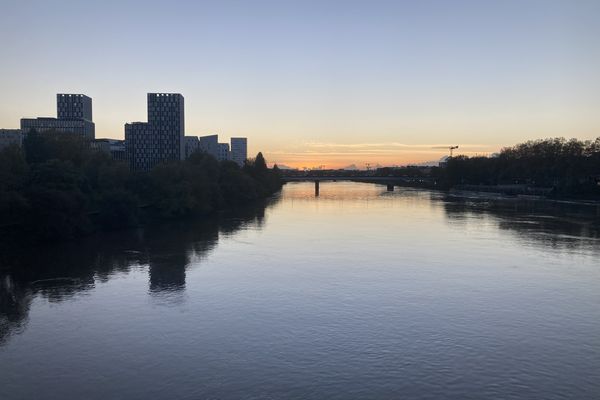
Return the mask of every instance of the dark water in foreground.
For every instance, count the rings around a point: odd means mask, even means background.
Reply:
[[[541,207],[518,203],[498,207],[449,199],[440,194],[410,190],[387,193],[384,186],[348,183],[322,183],[320,198],[315,199],[311,183],[288,184],[280,197],[267,206],[213,220],[167,226],[94,238],[81,243],[4,254],[0,278],[0,399],[239,399],[361,399],[410,398],[435,399],[600,399],[600,237],[596,209],[581,217],[581,207]]]

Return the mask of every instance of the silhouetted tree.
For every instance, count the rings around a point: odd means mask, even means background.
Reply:
[[[594,141],[582,141],[575,139],[554,138],[527,142],[503,149],[497,157],[473,157],[459,156],[448,159],[447,168],[436,171],[437,176],[445,186],[450,187],[460,184],[492,185],[507,184],[526,184],[536,187],[545,187],[552,188],[555,195],[560,196],[600,196],[600,188],[596,182],[600,174],[600,137]]]
[[[255,159],[254,166],[257,172],[264,172],[268,169],[267,168],[266,162],[262,154],[262,152],[259,152],[256,157]]]
[[[225,207],[240,206],[270,195],[282,186],[278,172],[269,170],[261,153],[244,170],[232,162],[220,162],[203,152],[193,153],[187,160],[161,164],[147,173],[131,172],[126,163],[113,160],[107,152],[90,150],[88,142],[78,135],[56,132],[32,133],[25,140],[23,150],[13,145],[0,151],[0,229],[18,227],[32,239],[55,240],[77,237],[98,229],[114,229],[131,226],[151,219],[178,218],[194,215],[204,215]]]
[[[81,135],[72,133],[56,131],[47,131],[39,133],[34,131],[29,133],[23,141],[27,162],[31,164],[35,163],[39,163],[53,159],[69,161],[78,166],[82,166],[85,161],[89,158],[91,151],[89,147],[89,141]]]

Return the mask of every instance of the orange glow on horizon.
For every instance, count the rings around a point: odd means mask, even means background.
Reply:
[[[430,152],[391,154],[386,154],[382,156],[370,154],[356,154],[352,153],[344,154],[338,154],[324,153],[321,155],[309,152],[305,153],[293,153],[285,154],[282,152],[263,152],[270,166],[275,164],[294,169],[340,169],[350,167],[363,170],[368,168],[403,166],[410,165],[435,164],[448,155],[448,151],[439,150]],[[455,150],[454,155],[479,156],[489,156],[495,152],[487,149],[483,151],[466,150],[461,152]]]

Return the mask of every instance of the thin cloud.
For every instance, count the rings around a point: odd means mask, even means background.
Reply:
[[[421,148],[444,147],[448,147],[452,145],[448,144],[410,144],[395,142],[384,142],[362,143],[349,143],[315,142],[307,142],[303,144],[308,147],[325,148],[354,148],[377,147],[386,147],[399,148],[414,149]],[[488,144],[458,144],[462,148],[487,148],[492,147]]]
[[[353,156],[360,156],[371,155],[375,156],[388,155],[394,155],[404,151],[366,150],[362,151],[346,151],[345,152],[339,151],[305,151],[301,152],[285,151],[269,151],[268,154],[273,155],[307,156]],[[441,152],[437,151],[414,150],[409,153],[428,154],[437,154]],[[477,151],[463,151],[459,154],[481,154],[487,152]]]

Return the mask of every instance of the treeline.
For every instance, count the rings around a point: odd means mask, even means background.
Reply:
[[[25,139],[22,148],[11,146],[0,151],[0,227],[4,232],[25,234],[31,241],[58,240],[80,237],[98,230],[110,230],[134,226],[158,219],[169,219],[208,214],[217,210],[241,206],[268,196],[279,190],[282,184],[278,168],[269,169],[261,153],[247,162],[243,168],[230,161],[220,162],[205,153],[197,152],[184,161],[161,164],[148,172],[132,172],[126,163],[113,160],[107,152],[90,149],[89,144],[78,136],[62,133],[34,134]]]
[[[600,187],[597,183],[600,179],[600,137],[593,141],[583,141],[575,139],[554,138],[527,142],[503,149],[496,157],[473,157],[459,156],[448,159],[446,168],[436,168],[431,173],[445,188],[463,184],[476,185],[502,185],[525,184],[534,187],[552,188],[552,195],[560,197],[581,197],[600,198]]]

